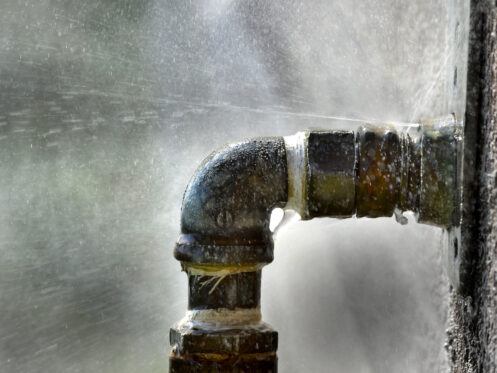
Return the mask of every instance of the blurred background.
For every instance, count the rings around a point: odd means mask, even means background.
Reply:
[[[0,6],[0,364],[2,372],[168,372],[168,328],[183,316],[187,305],[187,280],[171,253],[179,231],[179,217],[183,190],[198,164],[213,150],[226,143],[263,135],[286,135],[308,128],[354,128],[366,121],[411,122],[447,114],[457,81],[465,78],[465,71],[454,72],[454,32],[465,32],[454,14],[464,17],[467,11],[457,0],[241,1],[230,0],[178,1],[149,0],[33,1],[3,0]],[[291,221],[276,234],[275,261],[263,270],[262,316],[280,332],[279,363],[281,372],[445,372],[447,364],[444,349],[446,314],[449,287],[445,272],[444,239],[441,229],[418,225],[410,215],[408,225],[402,226],[390,219]]]

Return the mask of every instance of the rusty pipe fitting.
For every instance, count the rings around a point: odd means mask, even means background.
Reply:
[[[170,341],[173,348],[170,358],[170,372],[276,371],[277,332],[261,321],[260,306],[261,268],[273,260],[273,243],[269,227],[270,213],[274,207],[296,210],[304,220],[319,217],[387,217],[407,211],[414,211],[419,222],[447,228],[459,224],[459,150],[461,138],[456,126],[425,126],[414,126],[398,131],[390,127],[363,127],[356,131],[306,131],[292,136],[256,139],[226,147],[208,157],[196,172],[185,192],[182,210],[182,233],[175,247],[175,257],[181,262],[189,280],[189,296],[187,316],[171,329]]]
[[[458,127],[451,123],[447,125],[409,126],[399,131],[392,127],[364,126],[355,131],[309,131],[286,137],[289,181],[289,200],[285,208],[296,210],[304,220],[320,217],[386,217],[406,211],[414,211],[419,222],[446,228],[458,225],[460,218],[459,151],[462,141]]]

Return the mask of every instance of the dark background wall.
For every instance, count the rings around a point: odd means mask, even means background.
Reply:
[[[448,349],[453,371],[457,373],[472,373],[477,372],[492,373],[497,371],[497,210],[497,37],[497,9],[494,1],[472,1],[470,47],[470,60],[468,78],[468,101],[469,123],[477,128],[477,156],[475,160],[476,180],[474,204],[474,227],[471,239],[472,262],[469,264],[473,267],[470,291],[465,297],[453,292],[451,303],[451,317],[448,335]]]

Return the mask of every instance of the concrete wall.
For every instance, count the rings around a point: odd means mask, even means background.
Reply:
[[[470,291],[467,297],[452,293],[451,318],[448,334],[448,350],[453,372],[459,373],[486,372],[497,372],[496,348],[497,344],[497,325],[496,312],[497,290],[497,197],[496,185],[497,181],[497,96],[497,7],[494,1],[472,1],[470,45],[470,56],[468,78],[468,104],[467,109],[470,121],[474,120],[474,124],[478,130],[477,137],[477,158],[475,164],[478,182],[475,199],[474,221],[478,222],[474,227],[472,241],[474,245],[472,249],[474,256],[471,264],[473,271]]]

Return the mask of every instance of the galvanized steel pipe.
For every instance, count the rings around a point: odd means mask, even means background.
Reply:
[[[175,247],[175,255],[188,275],[189,289],[188,312],[184,319],[171,329],[170,339],[173,349],[170,358],[170,372],[235,371],[276,372],[277,333],[261,320],[260,307],[261,268],[273,260],[273,242],[269,226],[271,210],[278,207],[297,211],[304,220],[319,217],[387,217],[407,211],[415,211],[418,221],[447,228],[458,225],[460,219],[459,150],[461,139],[457,126],[424,126],[417,126],[398,131],[390,127],[363,127],[356,131],[305,131],[292,136],[256,139],[225,147],[209,156],[199,168],[189,184],[184,196],[181,223],[181,235]]]

